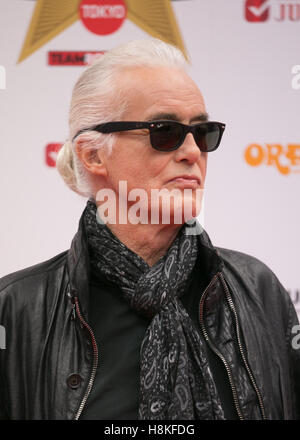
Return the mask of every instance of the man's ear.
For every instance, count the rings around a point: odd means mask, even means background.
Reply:
[[[90,173],[95,174],[99,176],[106,176],[107,172],[105,162],[105,156],[104,152],[102,148],[97,149],[91,148],[93,147],[88,147],[87,142],[79,139],[75,147],[76,153],[78,157],[84,166]]]

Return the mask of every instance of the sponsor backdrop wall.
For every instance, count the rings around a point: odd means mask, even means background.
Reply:
[[[299,276],[300,230],[300,0],[70,0],[0,0],[0,168],[0,194],[1,206],[0,229],[0,276],[39,262],[68,249],[86,200],[70,191],[60,178],[55,167],[56,154],[61,144],[68,136],[68,110],[72,88],[79,75],[95,55],[126,41],[154,36],[180,47],[190,60],[192,76],[203,93],[211,119],[226,122],[226,129],[220,149],[209,156],[205,198],[204,226],[215,245],[235,249],[254,255],[269,265],[288,290],[300,315],[300,280]]]

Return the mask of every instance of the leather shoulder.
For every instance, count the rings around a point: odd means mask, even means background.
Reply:
[[[255,281],[259,280],[263,281],[265,279],[274,281],[279,282],[276,276],[272,270],[269,266],[259,259],[249,254],[234,250],[223,248],[216,247],[217,251],[224,263],[225,267],[235,273],[247,278],[255,277]]]
[[[32,292],[33,293],[41,290],[41,287],[49,284],[55,282],[56,279],[61,279],[66,263],[67,253],[69,251],[65,251],[52,258],[32,266],[11,273],[1,278],[0,279],[0,300],[9,295],[9,296],[20,293],[25,294]]]
[[[242,252],[217,247],[217,251],[224,263],[224,274],[227,279],[235,289],[236,294],[241,300],[249,303],[253,303],[258,301],[265,312],[270,311],[274,318],[274,311],[287,315],[292,307],[292,303],[289,294],[276,275],[269,266],[257,258]]]

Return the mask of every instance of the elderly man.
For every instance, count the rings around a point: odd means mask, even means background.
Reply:
[[[178,50],[158,40],[132,42],[107,52],[83,73],[74,87],[70,111],[70,137],[60,152],[56,166],[71,189],[89,198],[69,251],[40,264],[6,276],[0,281],[0,324],[6,328],[6,350],[1,350],[0,377],[1,382],[0,405],[1,419],[144,419],[148,420],[297,419],[300,414],[300,351],[293,343],[293,333],[298,322],[295,311],[287,293],[273,273],[260,261],[243,253],[214,247],[205,231],[193,220],[199,213],[207,166],[207,155],[219,147],[225,124],[209,120],[201,92],[185,71],[185,60]],[[174,196],[153,201],[153,190]],[[167,199],[168,221],[163,221],[163,209]]]

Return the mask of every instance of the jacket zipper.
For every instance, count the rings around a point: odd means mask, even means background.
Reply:
[[[87,400],[92,388],[96,373],[98,362],[98,349],[95,337],[93,332],[91,328],[87,322],[84,319],[81,314],[79,306],[78,298],[74,296],[73,301],[74,299],[74,305],[78,316],[81,323],[88,331],[91,337],[93,350],[93,363],[92,370],[89,382],[84,396],[82,400],[75,416],[75,420],[78,420],[82,412]]]
[[[262,417],[265,421],[267,419],[263,402],[262,397],[255,380],[250,368],[247,362],[242,346],[241,342],[239,325],[238,320],[237,313],[233,302],[228,288],[224,278],[223,274],[220,273],[220,277],[225,291],[228,304],[234,315],[236,332],[238,344],[240,353],[246,369],[248,373],[250,379],[257,396]]]
[[[234,403],[239,419],[242,420],[244,419],[239,403],[238,399],[237,392],[235,385],[233,381],[232,374],[229,365],[224,357],[211,342],[208,336],[204,322],[203,317],[204,303],[207,293],[209,289],[214,283],[218,277],[218,274],[216,274],[211,281],[204,291],[201,297],[199,305],[199,318],[200,324],[204,337],[212,351],[219,357],[223,364],[226,370],[233,397]]]

